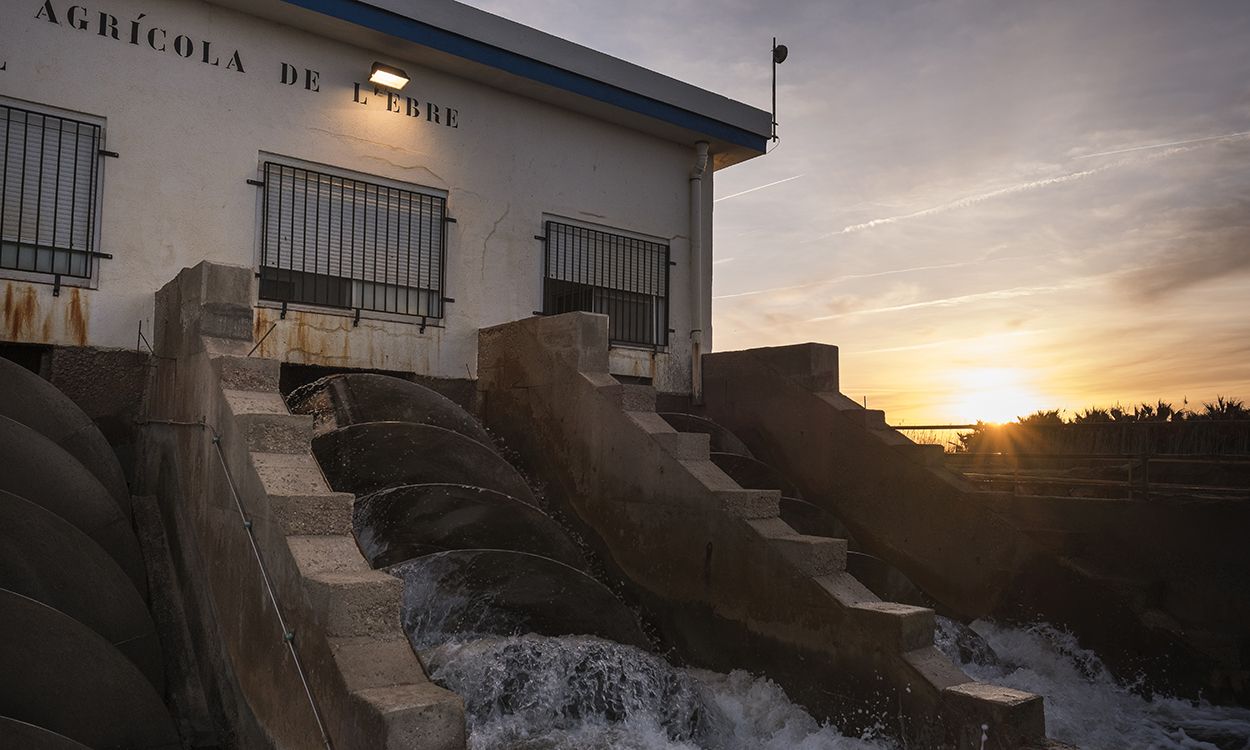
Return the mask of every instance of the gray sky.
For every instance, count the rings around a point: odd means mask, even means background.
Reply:
[[[814,340],[840,345],[844,392],[904,422],[1010,418],[1040,408],[1068,408],[1147,400],[1210,400],[1217,394],[1250,398],[1250,2],[1111,0],[991,2],[986,0],[753,2],[558,0],[471,0],[471,4],[765,109],[769,106],[769,49],[772,35],[791,48],[790,58],[779,70],[780,143],[772,154],[717,173],[714,328],[718,350]]]

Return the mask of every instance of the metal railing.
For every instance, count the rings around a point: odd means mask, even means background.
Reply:
[[[670,247],[666,244],[601,230],[546,220],[544,235],[537,238],[544,241],[545,257],[543,315],[579,311],[607,314],[610,343],[656,348],[668,345]]]
[[[94,274],[95,234],[102,128],[97,124],[0,104],[0,269],[50,274],[60,276],[90,279]]]
[[[268,161],[263,167],[263,224],[259,270],[261,299],[413,316],[438,320],[444,316],[445,254],[446,199],[439,196]]]

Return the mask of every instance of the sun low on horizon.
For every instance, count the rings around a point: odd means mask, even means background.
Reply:
[[[1044,408],[1047,403],[1044,397],[1028,383],[1028,373],[1022,370],[1006,367],[985,367],[954,371],[948,376],[958,383],[961,390],[957,390],[953,399],[948,405],[950,417],[960,423],[984,422],[989,423],[1005,423]]]

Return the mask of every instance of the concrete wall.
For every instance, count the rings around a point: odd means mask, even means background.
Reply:
[[[863,727],[864,718],[903,712],[897,731],[924,746],[1007,748],[1042,736],[1041,698],[974,683],[932,647],[933,610],[882,602],[845,571],[845,541],[800,535],[778,518],[778,492],[742,489],[709,460],[707,436],[675,432],[655,411],[655,390],[622,384],[608,374],[606,317],[579,313],[506,324],[481,332],[481,389],[484,421],[513,447],[547,485],[549,496],[577,518],[604,560],[658,620],[663,635],[681,657],[701,666],[724,670],[743,668],[767,674],[818,715],[836,718],[843,728]],[[982,724],[989,732],[982,745]]]
[[[671,345],[657,356],[622,353],[613,358],[620,371],[650,370],[662,390],[688,390],[690,318],[688,174],[693,162],[692,144],[675,143],[467,80],[194,0],[167,0],[158,4],[127,0],[75,6],[63,1],[8,0],[0,8],[0,98],[84,113],[105,122],[107,147],[121,158],[104,160],[99,250],[115,257],[99,262],[98,278],[89,286],[53,296],[51,286],[0,273],[4,309],[0,339],[121,349],[135,345],[139,325],[153,329],[152,295],[174,270],[205,260],[254,268],[258,255],[258,188],[250,185],[264,152],[446,191],[449,214],[459,221],[448,228],[446,296],[454,298],[441,329],[364,315],[357,328],[348,316],[300,309],[279,320],[277,308],[259,308],[254,323],[257,340],[276,324],[258,354],[291,362],[409,371],[440,377],[473,377],[476,372],[476,331],[482,327],[526,317],[542,307],[542,215],[551,214],[662,238],[672,245]],[[413,79],[403,94],[419,99],[425,118],[387,111],[388,102],[365,83],[372,61],[379,59],[405,67]],[[701,298],[710,309],[710,251]],[[710,227],[712,180],[705,179],[706,226]],[[283,83],[283,62],[299,71],[295,85]],[[428,121],[427,102],[439,105],[442,123]],[[367,104],[356,103],[353,83],[362,83]],[[455,128],[445,125],[447,108],[458,111]],[[180,49],[194,51],[184,59],[172,46],[181,35]],[[202,62],[206,42],[211,63]]]
[[[185,270],[161,290],[157,303],[157,346],[170,357],[161,361],[151,391],[142,471],[144,488],[160,497],[171,550],[214,689],[221,695],[239,747],[313,748],[325,746],[268,591],[270,582],[328,734],[336,747],[449,750],[465,746],[463,708],[459,698],[429,682],[402,629],[400,611],[401,581],[369,567],[358,551],[350,526],[352,496],[328,490],[310,450],[312,417],[289,415],[278,389],[279,362],[250,356],[252,274],[247,268],[201,265]],[[249,539],[249,528],[270,579],[267,583]]]

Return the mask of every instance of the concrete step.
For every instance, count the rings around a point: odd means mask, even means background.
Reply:
[[[353,531],[352,519],[355,497],[349,493],[330,493],[315,495],[268,495],[268,515],[279,523],[283,534],[289,536],[352,535]]]
[[[710,456],[710,438],[707,434],[697,433],[658,432],[653,434],[653,438],[675,457],[682,460],[708,460]]]
[[[957,747],[976,748],[980,747],[1011,748],[1021,747],[1045,735],[1043,700],[1041,696],[1004,687],[972,681],[944,688],[941,693],[942,710],[954,720],[948,720],[947,727],[958,727],[963,734],[953,739]],[[991,726],[994,736],[987,737],[984,732]]]
[[[846,540],[800,534],[779,518],[762,518],[747,522],[765,542],[803,575],[812,578],[831,575],[844,571],[846,566],[847,545]]]
[[[285,403],[278,393],[232,390],[224,390],[223,395],[235,418],[236,423],[242,431],[250,451],[266,453],[307,453],[312,436],[313,418],[308,415],[292,415],[287,411]]]
[[[919,444],[903,438],[906,442],[898,443],[894,441],[889,441],[896,452],[908,459],[927,467],[941,467],[944,463],[944,449],[941,445],[929,444]]]
[[[621,395],[621,406],[624,411],[634,411],[655,412],[656,402],[656,392],[653,386],[633,384],[622,384]]]
[[[310,497],[323,496],[332,494],[314,457],[310,453],[297,454],[254,452],[250,454],[253,465],[265,491],[269,496]]]
[[[773,490],[761,490],[736,488],[716,490],[712,493],[719,506],[719,510],[733,517],[744,519],[764,519],[779,518],[780,494]]]
[[[855,621],[864,634],[898,652],[907,652],[933,645],[933,637],[935,625],[933,609],[890,602],[859,602],[851,607]]]
[[[327,637],[386,636],[402,631],[400,604],[403,586],[400,580],[380,571],[371,570],[356,546],[354,538],[347,536],[294,536],[287,538],[287,545],[305,582],[304,589],[312,609],[316,613]]]
[[[889,429],[885,420],[885,411],[874,409],[857,408],[855,409],[845,409],[841,411],[843,415],[856,424],[867,429]]]
[[[279,392],[280,364],[277,360],[255,357],[224,355],[216,357],[212,360],[212,365],[224,389],[246,391]]]

